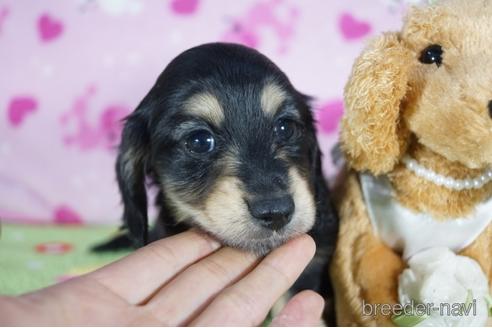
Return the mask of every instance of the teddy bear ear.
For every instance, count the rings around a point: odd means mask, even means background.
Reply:
[[[401,42],[397,33],[387,33],[376,39],[368,46],[355,62],[351,75],[345,89],[345,111],[342,121],[341,136],[341,147],[351,167],[360,171],[369,171],[376,175],[383,174],[391,171],[401,158],[406,149],[409,133],[400,120],[401,104],[405,97],[408,87],[408,74],[412,64],[412,54]]]

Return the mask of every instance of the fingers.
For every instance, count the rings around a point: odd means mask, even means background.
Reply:
[[[249,272],[257,262],[258,258],[250,253],[226,247],[207,257],[189,267],[160,290],[146,305],[154,316],[161,322],[169,326],[180,326],[184,325],[207,305],[215,295],[229,285],[241,278],[245,273]]]
[[[302,326],[319,326],[321,322],[321,317],[324,306],[324,300],[320,295],[312,291],[306,290],[295,295],[287,304],[284,308],[271,322],[270,326],[277,327]]]
[[[38,320],[36,321],[32,319],[33,313],[37,313],[37,311],[33,311],[33,308],[22,299],[18,297],[6,296],[0,296],[0,326],[4,327],[9,326],[25,326],[38,324],[42,324],[45,320]]]
[[[303,235],[272,251],[255,269],[234,285],[227,288],[214,299],[211,304],[190,324],[196,326],[256,326],[262,322],[275,302],[297,279],[314,255],[315,245],[311,237]]]
[[[100,269],[88,275],[88,278],[94,279],[131,304],[140,304],[166,283],[175,275],[191,264],[215,251],[220,247],[219,243],[207,236],[193,231],[188,231],[177,235],[157,241],[140,249],[126,257],[118,261]]]

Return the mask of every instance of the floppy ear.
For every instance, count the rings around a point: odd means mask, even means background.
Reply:
[[[322,155],[318,142],[315,137],[310,149],[312,179],[314,179],[316,214],[316,221],[309,233],[316,243],[316,256],[311,265],[309,270],[309,287],[313,288],[329,301],[333,299],[333,290],[330,279],[323,273],[327,273],[335,247],[338,233],[338,217],[326,182],[322,170]],[[330,320],[332,325],[334,322],[334,311],[333,306],[328,302],[324,313],[325,319]],[[296,283],[294,288],[303,287],[302,280]]]
[[[400,120],[401,103],[407,93],[408,73],[411,68],[412,56],[410,52],[400,41],[397,33],[388,33],[374,40],[355,62],[351,75],[345,89],[345,111],[343,119],[340,139],[342,148],[350,165],[357,170],[368,170],[376,175],[390,172],[406,150],[409,133]]]
[[[322,161],[323,154],[320,148],[318,140],[316,136],[315,120],[313,119],[311,103],[311,98],[305,96],[305,100],[306,108],[311,114],[308,119],[309,133],[313,139],[309,142],[310,178],[314,186],[316,213],[317,220],[310,233],[314,239],[318,248],[328,248],[332,247],[338,232],[338,219],[323,172]],[[327,259],[331,254],[332,250],[325,249],[324,252]]]
[[[322,165],[322,153],[317,142],[316,141],[314,152],[313,171],[315,178],[315,191],[317,215],[318,221],[313,229],[315,230],[312,234],[320,233],[319,245],[327,243],[333,246],[331,244],[336,238],[338,231],[338,220],[336,213],[325,178],[323,174]],[[315,238],[317,245],[319,241]]]
[[[147,199],[145,183],[145,172],[148,159],[148,133],[147,120],[142,113],[137,110],[127,118],[123,131],[119,152],[116,164],[117,179],[124,207],[123,221],[135,246],[140,247],[147,243],[148,228],[147,207]]]
[[[310,178],[315,188],[315,198],[317,210],[317,218],[324,214],[332,211],[329,193],[323,173],[322,166],[322,157],[323,155],[318,142],[316,124],[315,116],[313,110],[312,104],[313,98],[309,96],[299,93],[302,99],[300,102],[305,109],[309,114],[305,121],[310,139],[308,143],[309,147],[308,151],[309,153]]]

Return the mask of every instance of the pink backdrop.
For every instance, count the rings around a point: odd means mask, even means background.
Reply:
[[[12,0],[0,3],[0,219],[9,221],[73,223],[114,223],[119,221],[121,207],[113,167],[121,127],[118,121],[135,107],[152,85],[157,76],[171,59],[183,50],[202,43],[219,40],[242,43],[257,48],[275,61],[289,76],[298,89],[317,98],[316,104],[320,139],[325,154],[324,169],[330,175],[333,171],[328,152],[336,140],[337,124],[342,112],[342,90],[354,59],[368,39],[381,31],[399,29],[403,5],[391,0],[239,0],[102,0],[26,1]]]

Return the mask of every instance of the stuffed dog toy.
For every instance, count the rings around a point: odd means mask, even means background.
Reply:
[[[481,293],[487,293],[492,277],[492,170],[492,63],[492,0],[444,0],[410,10],[401,32],[384,34],[373,41],[356,61],[345,91],[345,110],[341,131],[341,146],[349,167],[339,197],[340,228],[338,241],[331,269],[335,291],[337,322],[341,325],[398,325],[393,314],[375,311],[366,315],[366,310],[383,304],[396,305],[404,299],[402,288],[410,283],[404,269],[419,264],[435,273],[435,266],[445,265],[444,258],[458,261],[452,268],[441,271],[431,286],[434,293],[442,292],[444,301],[452,299],[449,293],[456,291],[462,303],[474,287],[454,287],[443,282],[444,276],[457,280],[478,277]],[[416,283],[422,276],[411,273],[411,283]],[[426,294],[418,289],[413,295],[414,299]],[[419,317],[419,324],[426,325],[425,317]],[[480,312],[484,305],[480,302]]]
[[[225,245],[250,251],[262,255],[297,235],[309,232],[317,244],[317,254],[293,288],[293,292],[308,288],[316,290],[328,298],[332,288],[325,274],[335,245],[338,223],[321,170],[321,157],[308,98],[293,87],[285,74],[265,56],[254,50],[240,45],[214,43],[203,45],[187,50],[171,61],[138,107],[126,120],[116,165],[117,176],[124,207],[124,234],[108,243],[96,247],[97,252],[129,246],[139,247],[151,241],[169,236],[193,227],[197,228],[213,236]],[[146,180],[157,188],[156,202],[159,212],[154,228],[148,232]]]

